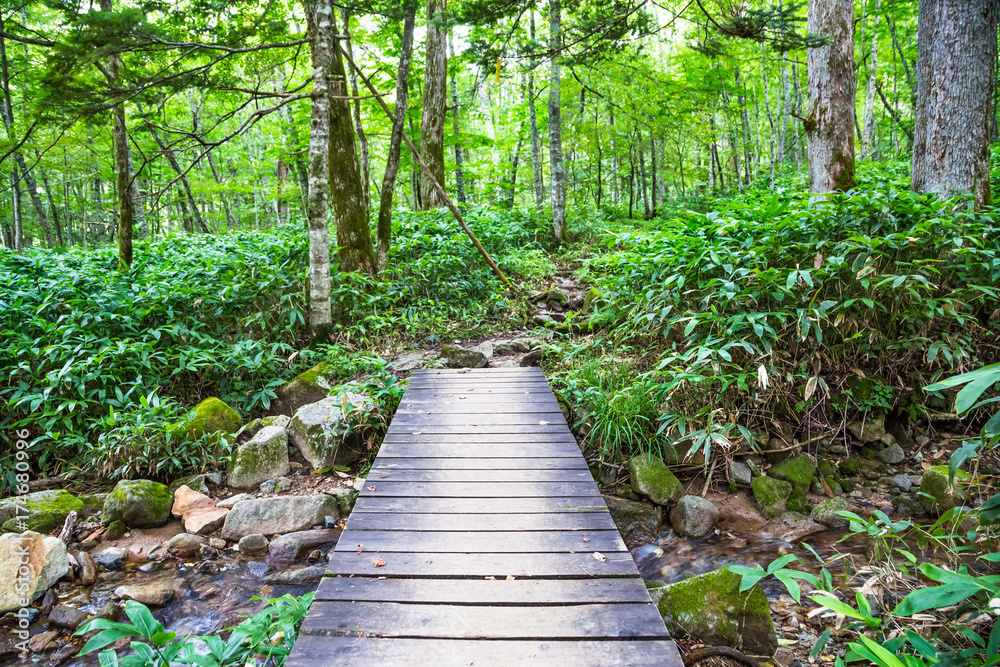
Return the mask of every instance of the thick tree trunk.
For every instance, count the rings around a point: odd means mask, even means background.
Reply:
[[[534,76],[534,67],[538,62],[532,57],[528,77],[528,105],[530,122],[532,163],[535,204],[536,211],[540,212],[544,210],[544,185],[542,171],[541,150],[535,103]],[[530,11],[530,39],[534,44],[535,36],[535,26],[534,9]]]
[[[348,272],[358,272],[373,275],[376,271],[375,259],[361,173],[355,141],[355,131],[348,99],[349,91],[341,50],[340,40],[334,38],[332,57],[332,71],[330,80],[331,112],[329,147],[329,181],[330,201],[337,227],[340,265],[341,270]]]
[[[420,153],[438,182],[445,186],[444,135],[444,125],[446,113],[447,79],[447,33],[444,23],[445,0],[427,0],[427,23],[425,47],[425,77],[423,89],[423,108],[421,126]],[[447,205],[430,179],[423,179],[421,186],[421,203],[424,210],[440,208]]]
[[[376,263],[377,270],[382,271],[387,267],[391,241],[392,221],[392,206],[396,177],[397,177],[408,101],[408,85],[412,54],[413,37],[415,20],[415,9],[412,4],[405,15],[399,64],[397,72],[395,107],[385,172],[383,176],[378,217]]]
[[[565,187],[565,173],[563,163],[561,121],[561,78],[559,49],[561,48],[561,0],[549,0],[549,20],[550,26],[549,45],[552,52],[548,110],[551,196],[553,233],[558,242],[568,241],[568,235],[565,217],[566,196]]]
[[[997,21],[1000,4],[997,0],[919,0],[917,81],[918,95],[914,137],[912,187],[917,192],[933,192],[945,196],[960,192],[971,192],[977,208],[991,203],[989,172],[991,109],[997,42]]]
[[[371,198],[370,179],[370,163],[368,139],[362,124],[361,117],[359,90],[356,75],[352,70],[349,75],[351,84],[351,94],[353,98],[352,109],[354,122],[359,146],[364,195],[367,208]],[[350,12],[343,10],[343,18],[344,34],[350,35]],[[352,40],[348,39],[345,43],[347,53],[353,58]]]
[[[878,56],[878,32],[873,29],[872,45],[869,66],[869,78],[867,86],[864,113],[864,120],[862,136],[861,159],[869,158],[874,152],[874,128],[875,124],[874,113],[874,104],[876,92]],[[882,0],[876,0],[875,9],[877,13]]]
[[[319,340],[328,337],[332,325],[328,217],[330,138],[330,79],[332,68],[332,49],[334,29],[334,15],[330,0],[306,0],[305,5],[313,69],[313,86],[308,163],[307,222],[309,241],[309,323],[314,339]]]
[[[459,203],[466,203],[465,183],[463,165],[463,158],[460,139],[461,135],[459,116],[459,104],[458,99],[456,77],[453,70],[450,79],[454,143],[456,190],[456,198]],[[454,52],[452,39],[449,31],[448,37],[449,57],[454,59]]]
[[[855,92],[853,0],[810,0],[808,10],[808,33],[827,37],[831,43],[820,47],[809,49],[807,53],[810,110],[805,125],[808,142],[808,165],[810,189],[814,194],[822,194],[836,190],[845,191],[855,187],[854,127]]]

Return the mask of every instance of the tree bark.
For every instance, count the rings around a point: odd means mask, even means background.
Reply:
[[[446,112],[447,80],[447,33],[444,23],[445,0],[427,0],[427,22],[425,46],[425,78],[423,88],[423,103],[420,152],[435,178],[443,185],[447,182],[445,178],[444,143],[444,125]],[[423,179],[421,186],[421,203],[424,210],[436,209],[447,205],[429,179]]]
[[[61,246],[65,246],[65,241],[62,223],[54,199],[47,173],[40,163],[41,156],[36,147],[34,150],[37,160],[39,160],[38,169],[43,185],[51,214],[52,221],[54,225],[57,242]]]
[[[871,54],[869,64],[869,78],[867,86],[864,113],[864,120],[862,136],[861,159],[869,158],[874,152],[873,146],[874,140],[874,104],[876,92],[878,56],[878,35],[877,30],[873,30]],[[882,0],[876,0],[875,9],[877,13]]]
[[[450,79],[454,143],[456,190],[456,197],[459,203],[466,203],[465,183],[463,165],[463,158],[460,139],[461,134],[459,116],[459,104],[458,99],[456,77],[453,70]],[[449,30],[448,35],[449,58],[454,59],[454,52],[452,38]]]
[[[235,228],[236,224],[235,220],[232,214],[228,194],[225,192],[220,192],[220,197],[229,230]],[[210,149],[207,153],[207,159],[215,182],[220,188],[224,185],[214,157],[214,152]],[[192,122],[194,133],[199,136],[201,135],[201,128],[199,111],[193,100],[191,106],[192,118]]]
[[[361,119],[359,91],[356,73],[350,71],[351,93],[353,100],[352,109],[360,153],[361,167],[366,210],[371,197],[370,180],[370,160],[368,139],[363,127]],[[343,9],[343,16],[344,34],[350,35],[350,12]],[[346,51],[353,59],[352,40],[348,39],[345,42]]]
[[[855,187],[854,128],[855,90],[853,0],[809,0],[807,29],[809,33],[828,37],[830,44],[808,50],[807,54],[810,110],[805,125],[808,142],[808,165],[810,189],[813,194],[822,194],[833,191],[846,191]]]
[[[548,111],[551,195],[553,234],[558,243],[568,240],[565,216],[566,197],[565,188],[565,173],[563,163],[561,121],[561,78],[559,49],[561,48],[561,0],[549,0],[549,21],[550,27],[549,44],[552,55],[550,78]]]
[[[960,192],[971,192],[977,208],[991,203],[989,171],[991,108],[997,44],[997,21],[1000,5],[997,0],[920,0],[918,26],[917,104],[912,169],[912,188],[919,192],[933,192],[945,197]]]
[[[194,222],[203,233],[209,233],[209,230],[200,212],[189,183],[173,151],[165,144],[152,124],[147,124],[153,137],[161,152],[167,160],[170,166],[179,177],[183,193],[191,209],[191,215]]]
[[[530,122],[532,163],[535,205],[536,210],[540,212],[544,210],[544,185],[542,172],[541,151],[535,104],[534,75],[534,68],[537,63],[536,59],[532,58],[529,65],[528,82],[528,103]],[[534,10],[530,9],[530,40],[534,45],[535,35],[535,23]]]
[[[397,178],[408,98],[409,73],[412,57],[413,38],[415,19],[415,7],[411,5],[408,9],[404,21],[399,65],[397,73],[395,106],[385,172],[383,176],[378,216],[377,233],[376,267],[379,272],[387,267],[391,241],[392,221],[392,205],[396,178]]]

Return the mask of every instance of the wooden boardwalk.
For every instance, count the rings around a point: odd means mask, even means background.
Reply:
[[[504,369],[415,371],[328,567],[337,577],[323,579],[286,667],[325,665],[486,665],[519,664],[681,666],[681,660],[621,538],[544,375],[537,367]]]

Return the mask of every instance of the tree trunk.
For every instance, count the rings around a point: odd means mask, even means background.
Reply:
[[[463,166],[463,158],[460,139],[461,135],[459,117],[459,106],[455,73],[453,71],[450,77],[450,83],[452,103],[452,112],[454,143],[454,150],[456,166],[455,170],[456,182],[456,197],[459,203],[466,203],[466,197]],[[448,35],[449,57],[454,58],[454,51],[450,31]]]
[[[376,268],[361,172],[355,142],[355,130],[351,115],[351,105],[347,98],[349,89],[341,51],[340,39],[334,38],[332,53],[332,71],[330,80],[331,112],[329,143],[329,181],[330,201],[337,227],[340,267],[342,271],[366,273],[374,276]]]
[[[39,161],[38,168],[39,174],[41,178],[48,202],[51,215],[55,230],[57,242],[61,246],[65,246],[65,240],[62,223],[54,199],[47,173],[40,163],[40,154],[36,147],[34,153]]]
[[[360,152],[361,168],[366,211],[371,198],[370,179],[370,161],[368,140],[361,121],[360,101],[357,77],[353,70],[349,73],[351,85],[351,94],[353,98],[352,110]],[[345,9],[343,15],[344,35],[350,35],[350,13]],[[353,58],[352,40],[346,39],[345,44],[347,53]]]
[[[533,57],[529,65],[528,86],[528,103],[530,122],[532,163],[535,204],[536,209],[539,213],[544,210],[544,187],[542,169],[540,139],[538,130],[537,117],[535,105],[534,76],[534,68],[537,62]],[[530,39],[534,44],[535,36],[535,25],[534,10],[530,9]]]
[[[445,0],[427,0],[427,22],[425,48],[426,57],[422,115],[420,153],[435,178],[443,187],[446,183],[444,153],[444,125],[446,112],[447,80],[447,32],[444,23]],[[424,210],[440,208],[446,205],[431,180],[424,178],[421,185],[421,202]]]
[[[187,179],[183,170],[177,160],[173,150],[167,147],[152,124],[148,124],[151,134],[163,155],[179,178],[184,196],[191,207],[191,215],[195,224],[205,233],[209,233],[209,230],[200,212]]]
[[[220,198],[227,222],[227,227],[232,230],[237,225],[231,211],[228,194],[225,192],[220,192]],[[214,157],[214,151],[210,149],[207,154],[207,159],[215,182],[220,188],[224,185]],[[197,106],[192,101],[191,108],[193,129],[196,136],[201,136],[201,131],[200,118]]]
[[[516,146],[512,158],[510,176],[508,180],[507,204],[510,209],[514,207],[516,191],[517,175],[521,152],[523,148],[524,139],[523,124],[518,128],[518,136]]]
[[[874,104],[876,92],[878,56],[878,35],[877,30],[873,30],[871,54],[869,65],[869,78],[867,86],[864,113],[864,122],[862,136],[861,159],[870,158],[874,152]],[[875,8],[877,13],[882,0],[876,0]]]
[[[828,37],[830,44],[807,50],[810,111],[805,126],[808,142],[808,168],[811,193],[820,194],[838,190],[846,191],[855,187],[854,131],[855,87],[854,54],[853,0],[810,0],[808,11],[808,33]]]
[[[565,174],[563,163],[561,121],[561,79],[559,50],[561,46],[561,0],[549,0],[550,24],[549,46],[552,52],[548,110],[551,196],[553,233],[558,242],[563,242],[568,240],[565,216],[566,197],[565,188]]]
[[[995,0],[920,0],[918,30],[918,95],[914,138],[912,188],[919,192],[933,192],[945,196],[960,192],[971,192],[977,208],[991,203],[989,171],[991,107],[997,44],[997,21],[1000,4]]]
[[[392,205],[396,178],[398,171],[408,98],[409,69],[411,64],[415,14],[415,8],[412,4],[408,9],[404,21],[400,58],[397,74],[395,106],[385,172],[383,177],[378,216],[376,264],[377,270],[382,271],[387,267],[391,241],[392,221]]]

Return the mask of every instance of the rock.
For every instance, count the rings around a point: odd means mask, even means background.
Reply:
[[[271,495],[275,493],[277,486],[277,480],[273,479],[269,479],[261,483],[258,488],[259,492],[263,495]]]
[[[329,491],[337,500],[341,512],[341,516],[345,516],[351,512],[355,504],[359,492],[353,488],[339,487]]]
[[[335,574],[328,570],[326,565],[316,565],[301,568],[296,570],[282,572],[273,574],[266,577],[264,581],[267,584],[274,584],[295,585],[309,583],[318,581],[325,576]]]
[[[468,349],[455,345],[444,345],[441,349],[440,355],[445,361],[448,368],[483,368],[487,366],[487,357],[481,350]]]
[[[689,635],[698,642],[713,646],[729,646],[751,655],[773,655],[778,646],[768,601],[759,585],[755,585],[745,592],[739,592],[741,577],[727,570],[718,570],[669,585],[648,584],[651,596],[672,636]]]
[[[268,552],[269,543],[266,537],[261,534],[249,534],[241,538],[238,543],[238,550],[241,554],[252,557],[262,556]]]
[[[220,554],[217,548],[207,544],[200,547],[197,552],[197,558],[200,560],[212,560],[218,558]]]
[[[230,462],[227,478],[228,487],[235,489],[252,489],[258,487],[263,481],[290,473],[288,454],[288,432],[285,428],[277,426],[268,426],[261,429],[247,442],[239,447]]]
[[[429,352],[413,352],[392,361],[386,368],[391,372],[397,374],[414,370],[423,367],[424,363],[431,355]]]
[[[924,471],[918,499],[921,505],[926,511],[935,516],[939,516],[952,508],[962,506],[966,498],[958,483],[970,480],[970,474],[960,470],[956,471],[955,484],[948,483],[949,470],[948,466],[934,466]]]
[[[208,485],[222,486],[222,479],[220,473],[205,473],[201,474],[187,476],[180,478],[171,483],[169,488],[173,493],[182,486],[186,486],[191,489],[199,493],[210,496],[212,493]]]
[[[49,631],[33,635],[28,641],[28,648],[32,653],[39,654],[52,649],[48,648],[50,643],[54,644],[55,640],[59,637],[59,631]]]
[[[719,509],[709,501],[697,496],[687,495],[682,497],[671,511],[669,517],[674,531],[681,535],[696,539],[704,537],[712,531],[719,517]]]
[[[807,455],[801,455],[787,460],[771,468],[768,472],[769,477],[789,482],[794,487],[801,489],[805,492],[811,484],[816,471],[816,467],[811,457]]]
[[[847,525],[847,520],[836,512],[849,511],[849,504],[841,497],[831,498],[820,503],[811,511],[810,516],[814,521],[829,527],[842,527]]]
[[[354,490],[359,493],[363,488],[366,482],[365,478],[358,477],[353,480],[352,485]]]
[[[235,504],[244,500],[251,500],[257,497],[249,493],[240,493],[217,503],[216,502],[216,507],[228,509],[231,509]]]
[[[268,547],[268,558],[272,561],[282,561],[295,560],[315,548],[337,541],[342,531],[335,529],[321,529],[319,530],[308,530],[285,534],[272,539]]]
[[[741,484],[748,486],[752,483],[753,476],[749,466],[742,462],[735,461],[729,465],[729,477],[734,483]]]
[[[109,523],[103,535],[105,539],[113,541],[119,539],[124,536],[127,531],[127,528],[124,522],[120,520],[114,520]]]
[[[104,550],[103,552],[94,557],[95,563],[106,571],[117,571],[122,569],[123,561],[126,557],[126,552],[122,549],[112,547]]]
[[[76,655],[79,649],[77,646],[71,644],[67,644],[55,651],[50,658],[49,663],[49,667],[58,667]]]
[[[890,465],[895,465],[901,463],[905,458],[905,454],[902,448],[897,444],[892,444],[892,445],[878,452],[876,458],[881,462]]]
[[[188,513],[195,510],[216,507],[216,502],[206,495],[193,490],[185,485],[181,485],[174,491],[173,498],[173,504],[171,508],[171,514],[175,517],[183,517]]]
[[[83,623],[88,619],[88,614],[78,609],[63,605],[59,605],[50,612],[48,618],[48,625],[74,631]]]
[[[519,367],[531,367],[539,365],[544,355],[544,351],[541,347],[528,352],[522,357],[518,363]]]
[[[258,533],[268,535],[283,534],[307,530],[316,525],[323,525],[325,515],[340,516],[337,499],[324,494],[306,496],[291,496],[255,499],[237,503],[226,517],[222,531],[222,537],[230,541],[236,541],[247,535]]]
[[[0,582],[5,582],[0,588],[0,614],[26,606],[24,600],[34,601],[44,593],[69,571],[70,566],[66,545],[56,537],[47,537],[33,531],[27,531],[21,534],[7,533],[0,535]]]
[[[785,512],[779,517],[773,519],[764,526],[762,532],[770,534],[777,539],[789,542],[795,542],[809,535],[825,531],[827,527],[798,512]]]
[[[82,585],[86,586],[91,585],[96,581],[97,575],[97,566],[93,557],[88,553],[84,551],[80,551],[75,554],[76,559],[80,566],[80,580]]]
[[[350,410],[368,411],[375,405],[367,395],[358,393],[349,392],[340,397],[329,397],[318,402],[306,405],[296,411],[289,424],[288,431],[290,440],[299,450],[307,462],[315,469],[328,468],[336,462],[344,463],[349,462],[354,453],[340,451],[350,431]]]
[[[636,502],[605,494],[603,497],[611,515],[627,547],[633,548],[656,541],[662,516],[662,508],[647,502]]]
[[[113,591],[116,598],[136,601],[148,606],[163,606],[172,601],[174,596],[175,583],[167,581],[162,581],[151,583],[120,586]]]
[[[195,441],[208,434],[210,441],[217,442],[220,434],[232,435],[239,429],[242,420],[239,414],[219,398],[211,397],[204,400],[194,408],[187,421],[179,425],[177,429],[178,433],[184,440]]]
[[[762,476],[753,480],[751,487],[755,499],[762,513],[770,519],[781,515],[785,509],[794,487],[787,481]]]
[[[84,506],[84,501],[63,490],[46,490],[0,500],[0,522],[4,532],[19,533],[29,530],[41,533],[49,533],[60,527],[71,511],[80,512]]]
[[[194,510],[185,515],[183,521],[184,530],[188,533],[199,535],[208,535],[218,530],[224,524],[224,520],[230,510],[225,508],[211,507]]]
[[[837,443],[829,446],[827,451],[831,454],[840,455],[847,455],[848,451],[846,446],[841,443]]]
[[[171,538],[167,543],[166,550],[169,555],[179,558],[189,558],[196,554],[200,548],[208,543],[208,540],[203,536],[186,533],[180,533]]]
[[[123,480],[118,483],[105,501],[102,519],[106,524],[119,519],[131,527],[154,527],[164,524],[169,518],[173,499],[173,495],[167,486],[148,480]]]
[[[903,474],[898,474],[893,477],[893,481],[897,487],[901,489],[904,492],[908,492],[912,488],[913,484],[911,479],[909,475]]]
[[[666,466],[660,458],[640,455],[632,458],[629,463],[630,483],[634,491],[648,498],[658,505],[665,505],[672,501],[680,498],[683,494],[683,485]]]
[[[847,428],[854,437],[863,443],[867,444],[879,442],[886,433],[884,422],[884,415],[880,414],[870,414],[866,418],[853,421],[847,424]]]
[[[296,376],[276,390],[276,398],[272,406],[272,414],[292,415],[303,406],[320,401],[328,397],[331,388],[337,385],[340,378],[336,365],[330,362],[323,362]]]

